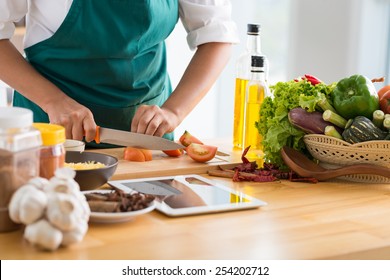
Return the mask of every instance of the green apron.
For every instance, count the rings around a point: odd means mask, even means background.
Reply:
[[[178,0],[74,0],[64,21],[54,35],[45,40],[25,49],[26,57],[29,62],[35,69],[52,82],[73,99],[89,108],[93,114],[97,125],[129,131],[131,126],[131,121],[139,104],[155,104],[161,106],[171,94],[171,87],[166,65],[166,51],[164,41],[172,31],[178,20]],[[48,116],[42,109],[15,91],[13,105],[28,108],[34,112],[34,122],[49,122]],[[173,140],[173,134],[163,136]]]

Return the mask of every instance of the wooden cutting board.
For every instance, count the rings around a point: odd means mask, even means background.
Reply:
[[[111,180],[118,180],[151,177],[167,176],[189,174],[196,174],[207,173],[208,170],[213,170],[218,169],[220,165],[226,168],[231,168],[242,162],[241,159],[242,150],[233,150],[232,145],[220,140],[215,140],[213,141],[208,141],[207,144],[217,146],[219,153],[214,159],[206,163],[199,163],[192,160],[189,156],[185,154],[179,157],[170,157],[161,151],[153,151],[153,160],[145,162],[132,162],[123,159],[124,148],[104,149],[94,150],[94,152],[98,152],[108,154],[117,158],[119,161],[118,167]]]

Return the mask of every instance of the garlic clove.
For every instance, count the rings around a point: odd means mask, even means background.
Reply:
[[[82,214],[77,206],[78,202],[74,196],[66,194],[60,193],[51,193],[48,195],[49,199],[46,214],[48,221],[61,230],[66,231],[72,230],[78,226],[79,221]]]
[[[24,238],[31,243],[41,248],[48,250],[54,250],[58,248],[62,242],[63,236],[62,232],[54,227],[45,219],[42,219],[25,227]]]
[[[21,218],[20,220],[21,201],[24,196],[29,194],[33,195],[33,193],[37,191],[37,188],[30,184],[26,184],[17,189],[12,196],[10,202],[8,206],[10,219],[16,223],[22,223]]]
[[[20,199],[19,210],[19,218],[22,223],[27,225],[32,223],[38,220],[44,215],[46,207],[48,203],[48,198],[46,194],[42,191],[41,191],[36,188],[35,187],[35,191],[25,192],[23,197]]]
[[[65,168],[60,168],[55,171],[55,177],[62,179],[74,179],[76,175],[76,171],[68,167],[63,167]]]
[[[40,177],[36,177],[31,179],[28,181],[28,184],[34,185],[36,187],[41,190],[46,189],[44,188],[48,185],[49,181],[45,178]]]
[[[46,188],[45,191],[50,192],[65,193],[70,194],[75,192],[79,192],[80,190],[78,183],[72,179],[62,179],[55,177],[54,177],[50,179],[49,183]]]
[[[81,242],[88,230],[88,223],[86,222],[81,222],[76,228],[71,231],[64,231],[63,233],[63,237],[61,245],[66,246],[70,245],[71,244]]]

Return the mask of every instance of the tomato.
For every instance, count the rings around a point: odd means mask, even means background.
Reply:
[[[386,114],[390,114],[390,89],[384,93],[380,99],[379,104],[380,102],[380,109]]]
[[[168,150],[162,151],[166,154],[171,157],[178,157],[182,155],[184,153],[182,149],[177,149],[175,150]]]
[[[206,145],[202,144],[192,143],[186,149],[188,155],[194,160],[198,162],[206,162],[214,158],[216,154],[217,150],[217,147],[213,146]]]
[[[141,151],[144,155],[145,159],[145,161],[151,161],[152,159],[152,154],[151,150],[145,149],[141,149]]]
[[[134,148],[132,147],[126,147],[124,150],[124,159],[130,161],[143,162],[152,160],[152,153],[150,150]]]
[[[180,138],[179,137],[179,141],[183,146],[187,147],[192,143],[203,144],[203,142],[199,140],[199,139],[192,135],[187,131],[186,130]]]
[[[383,95],[388,91],[390,90],[390,84],[388,85],[383,86],[377,93],[378,97],[379,101]]]

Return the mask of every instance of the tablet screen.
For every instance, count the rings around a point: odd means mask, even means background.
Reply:
[[[114,181],[110,181],[109,184],[122,189],[125,189],[153,195],[156,197],[157,209],[169,215],[180,215],[232,210],[237,209],[258,207],[264,205],[264,202],[248,196],[241,192],[236,192],[198,175],[183,175],[179,176],[150,178],[130,180]]]

